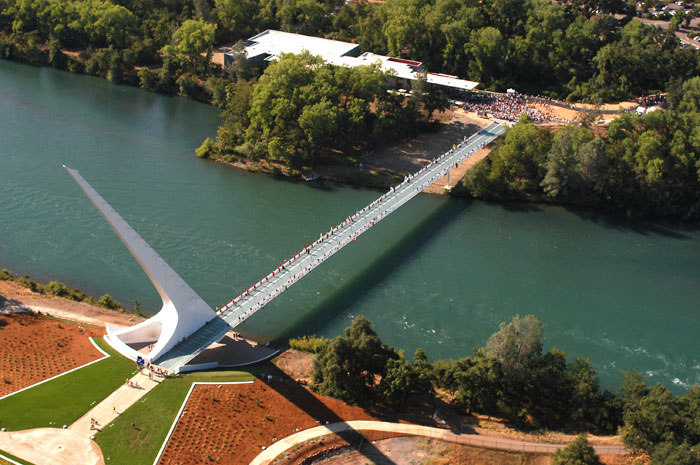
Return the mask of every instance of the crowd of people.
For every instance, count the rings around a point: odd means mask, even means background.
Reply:
[[[466,111],[476,113],[481,116],[514,122],[518,121],[524,112],[533,122],[543,122],[558,121],[548,102],[540,100],[537,106],[530,103],[527,95],[522,94],[515,92],[505,94],[485,93],[471,93],[463,96],[462,106]]]
[[[646,96],[638,99],[638,103],[640,106],[648,108],[649,107],[660,106],[664,105],[666,100],[664,94],[655,94],[653,95]]]

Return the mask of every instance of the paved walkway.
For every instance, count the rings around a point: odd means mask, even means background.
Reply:
[[[423,436],[447,442],[488,448],[492,449],[539,453],[553,453],[557,450],[566,447],[566,444],[548,444],[497,437],[468,434],[456,434],[444,429],[411,424],[404,424],[374,421],[347,421],[308,429],[279,440],[261,453],[252,461],[249,465],[266,465],[271,463],[274,459],[287,450],[300,443],[323,436],[336,433],[350,431],[375,431],[397,433],[403,435]],[[603,455],[622,455],[628,452],[622,445],[593,445],[597,453]]]
[[[36,465],[104,465],[104,458],[98,445],[91,438],[102,427],[109,424],[120,414],[143,397],[148,392],[158,385],[162,378],[154,376],[152,380],[148,377],[147,371],[143,372],[147,374],[139,373],[129,380],[140,387],[130,387],[125,383],[66,429],[50,428],[42,428],[13,432],[0,432],[0,449]],[[96,420],[96,426],[92,426],[92,419]]]
[[[39,428],[15,432],[0,432],[0,449],[35,465],[105,465],[104,458],[98,445],[93,441],[73,431],[54,428]]]
[[[94,435],[98,430],[114,421],[119,415],[139,400],[148,392],[157,386],[162,379],[154,375],[152,380],[148,378],[147,370],[143,370],[143,373],[139,373],[133,377],[130,381],[140,387],[133,387],[129,386],[125,383],[74,423],[70,425],[68,429],[88,438]],[[91,418],[97,421],[96,425],[93,428]]]

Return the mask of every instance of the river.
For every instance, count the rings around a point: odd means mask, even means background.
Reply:
[[[344,249],[240,327],[243,333],[266,340],[282,341],[291,336],[312,333],[335,337],[359,314],[372,320],[382,340],[411,354],[421,346],[432,359],[467,356],[514,314],[535,314],[546,326],[545,348],[557,346],[571,358],[583,354],[591,357],[605,387],[616,389],[625,370],[636,369],[644,373],[650,383],[660,382],[680,393],[687,384],[700,383],[700,357],[697,344],[700,327],[700,233],[697,229],[621,220],[555,207],[498,205],[421,195]],[[294,182],[243,172],[194,157],[193,152],[205,137],[214,137],[219,118],[216,108],[180,98],[168,97],[87,77],[0,60],[0,266],[45,281],[56,279],[96,296],[107,292],[130,308],[136,298],[148,314],[159,309],[159,297],[133,258],[61,166],[61,162],[79,171],[101,194],[211,306],[219,306],[334,223],[378,196],[378,191]]]

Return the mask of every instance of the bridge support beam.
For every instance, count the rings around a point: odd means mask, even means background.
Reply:
[[[122,328],[107,325],[107,340],[117,351],[134,360],[140,355],[146,360],[153,361],[216,317],[216,313],[139,235],[90,185],[78,172],[63,165],[70,175],[105,219],[139,264],[155,287],[163,302],[161,310],[154,316],[132,327]],[[152,350],[146,355],[139,353],[135,347],[153,344]]]

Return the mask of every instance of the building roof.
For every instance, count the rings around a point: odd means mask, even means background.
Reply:
[[[370,52],[359,54],[359,45],[351,43],[273,30],[267,30],[247,40],[245,51],[248,59],[261,56],[266,60],[271,61],[277,59],[281,53],[291,53],[298,54],[305,50],[322,58],[327,62],[339,66],[354,66],[378,64],[381,70],[398,79],[417,80],[422,67],[421,62],[375,54]],[[478,86],[477,82],[460,79],[455,76],[432,73],[427,73],[427,83],[462,90],[472,90]]]
[[[247,40],[245,50],[248,58],[259,56],[262,54],[268,55],[268,60],[274,59],[283,53],[291,53],[298,54],[305,50],[315,55],[321,56],[325,60],[332,63],[335,59],[354,53],[359,54],[359,45],[345,42],[273,30],[267,30]]]

